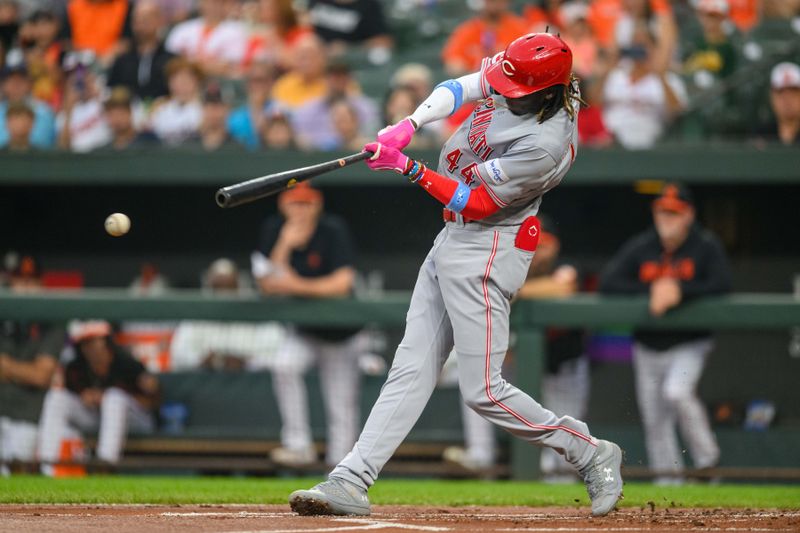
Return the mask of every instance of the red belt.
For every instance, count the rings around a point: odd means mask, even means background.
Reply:
[[[443,220],[446,222],[458,222],[458,213],[447,208],[443,208]],[[473,220],[466,217],[461,216],[464,222],[470,222]]]

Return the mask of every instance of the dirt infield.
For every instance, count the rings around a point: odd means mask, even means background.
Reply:
[[[535,508],[375,506],[372,517],[298,517],[283,506],[180,505],[172,506],[62,505],[2,505],[0,509],[0,531],[17,533],[23,531],[83,532],[108,531],[116,533],[151,531],[260,532],[278,533],[383,531],[465,531],[498,532],[529,531],[554,532],[713,531],[800,531],[800,511],[659,508],[654,505],[641,509],[625,508],[603,518],[589,518],[586,508]]]

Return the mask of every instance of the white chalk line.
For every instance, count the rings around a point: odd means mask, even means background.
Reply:
[[[349,523],[353,525],[316,528],[308,529],[304,528],[300,528],[277,530],[272,529],[268,530],[257,530],[230,532],[233,533],[323,533],[343,531],[361,531],[393,528],[406,530],[435,532],[450,531],[450,527],[416,525],[406,524],[389,521],[370,519],[344,518],[335,518],[330,521]]]

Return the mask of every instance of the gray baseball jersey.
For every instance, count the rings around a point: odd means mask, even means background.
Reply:
[[[577,120],[572,120],[564,109],[540,125],[531,115],[515,116],[506,106],[504,96],[493,95],[479,104],[472,114],[447,141],[440,156],[438,169],[439,173],[460,181],[473,188],[483,183],[492,198],[502,209],[480,222],[495,225],[519,225],[526,217],[537,213],[542,195],[560,183],[574,161],[577,151]]]
[[[584,423],[569,416],[559,417],[504,379],[500,371],[508,348],[511,299],[524,282],[534,252],[516,247],[517,232],[531,229],[522,221],[537,212],[542,195],[560,182],[576,157],[576,124],[563,109],[541,125],[533,115],[515,116],[507,108],[503,96],[488,97],[489,88],[480,72],[446,83],[444,88],[437,88],[411,117],[420,125],[427,119],[441,118],[458,106],[463,93],[466,101],[486,98],[446,143],[440,158],[439,172],[475,188],[483,183],[500,209],[494,214],[477,222],[449,221],[437,237],[420,270],[408,311],[405,335],[398,348],[386,382],[354,448],[330,474],[367,488],[373,484],[382,468],[417,421],[433,391],[446,358],[454,346],[458,356],[459,386],[465,403],[483,417],[527,442],[554,449],[578,469],[590,462],[597,444]]]

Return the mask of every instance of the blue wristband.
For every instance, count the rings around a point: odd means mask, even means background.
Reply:
[[[463,183],[459,182],[458,186],[446,207],[452,211],[459,213],[463,210],[467,203],[471,193],[471,189]]]
[[[443,82],[437,85],[436,88],[443,87],[449,90],[453,95],[455,100],[453,109],[450,114],[451,116],[458,109],[460,108],[463,103],[463,88],[461,84],[455,80],[451,79]]]

